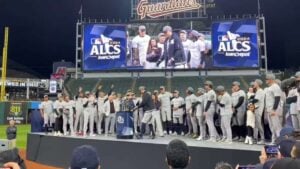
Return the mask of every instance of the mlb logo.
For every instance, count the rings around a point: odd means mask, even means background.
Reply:
[[[221,41],[229,41],[228,35],[220,35],[219,37],[218,35],[218,40]]]

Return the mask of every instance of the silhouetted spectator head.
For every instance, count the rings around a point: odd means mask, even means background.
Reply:
[[[291,157],[291,153],[292,149],[296,142],[295,140],[287,139],[283,140],[278,144],[278,146],[281,158],[284,158]]]
[[[70,169],[100,169],[100,161],[97,150],[93,147],[88,145],[83,145],[74,149],[73,153],[72,154]]]
[[[184,142],[180,140],[177,139],[173,140],[168,144],[166,152],[166,159],[167,163],[170,168],[171,169],[183,169],[187,167],[190,161],[190,153],[188,147],[185,142]]]
[[[276,162],[273,166],[272,169],[300,169],[300,160],[297,160],[289,158],[285,158],[277,161]]]
[[[233,168],[230,164],[223,162],[219,162],[221,163],[217,163],[215,167],[215,169],[233,169]]]

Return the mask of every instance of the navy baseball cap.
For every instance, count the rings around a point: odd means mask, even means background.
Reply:
[[[81,168],[88,169],[98,169],[99,165],[100,165],[100,161],[97,150],[93,147],[89,145],[83,145],[74,149],[73,153],[72,154],[70,169],[83,169]]]
[[[280,137],[287,136],[291,136],[295,130],[293,127],[285,127],[281,129],[280,133]]]

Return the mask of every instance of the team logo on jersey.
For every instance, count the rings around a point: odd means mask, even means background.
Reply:
[[[111,38],[107,37],[102,34],[101,34],[99,38],[92,38],[91,41],[91,46],[90,56],[93,57],[97,57],[99,61],[100,60],[105,60],[118,59],[120,58],[121,50],[121,43],[120,41],[116,41]]]
[[[218,38],[219,42],[218,51],[219,54],[224,54],[225,56],[232,57],[250,57],[251,53],[251,41],[250,37],[243,37],[238,34],[232,33],[229,31],[228,30],[226,35],[220,35]]]

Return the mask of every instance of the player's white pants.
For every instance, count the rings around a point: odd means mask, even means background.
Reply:
[[[143,114],[142,110],[135,110],[133,115],[134,117],[134,130],[136,134],[137,132],[137,128],[140,127],[141,127],[141,123],[143,118]]]
[[[231,121],[232,115],[221,115],[221,126],[223,137],[224,139],[225,137],[228,141],[232,141],[232,136]]]
[[[255,123],[254,134],[254,138],[257,139],[258,139],[258,133],[260,134],[261,140],[265,140],[264,133],[264,127],[262,123],[262,117],[259,113],[255,113]]]
[[[199,115],[198,113],[197,117],[198,123],[200,130],[200,136],[201,138],[205,138],[206,136],[206,125],[205,116],[202,114]]]
[[[82,132],[83,130],[84,117],[83,108],[77,108],[76,111],[76,115],[74,127],[75,132],[78,132],[78,125],[79,127],[79,131]]]
[[[96,111],[96,109],[91,107],[88,107],[84,109],[84,123],[83,130],[85,136],[86,134],[87,130],[87,126],[89,123],[89,128],[90,134],[93,134],[94,126],[94,119]]]
[[[104,112],[102,112],[98,111],[97,116],[97,130],[98,134],[101,134],[102,133],[101,128],[102,123],[105,117],[105,116]]]
[[[206,118],[206,122],[208,126],[209,133],[210,139],[214,139],[218,137],[218,134],[214,124],[214,115],[215,111],[213,110],[208,110],[207,113]]]
[[[300,129],[300,113],[296,113],[298,114],[291,114],[293,128],[298,129]]]
[[[237,113],[236,116],[233,117],[233,126],[244,126],[245,124],[245,117],[246,111],[242,109],[237,109]]]
[[[152,112],[153,119],[152,117],[152,119],[153,123],[152,121],[154,128],[155,130],[156,128],[156,131],[159,136],[163,136],[164,135],[163,130],[161,118],[160,114],[160,110],[156,110]]]
[[[54,117],[54,113],[44,113],[44,127],[47,123],[48,126],[52,126],[52,123],[56,122],[55,121]]]
[[[114,133],[116,119],[116,115],[117,114],[113,113],[105,117],[105,134],[114,134],[115,132]]]
[[[63,114],[63,130],[64,134],[67,134],[68,130],[67,132],[67,125],[68,123],[70,128],[71,134],[72,135],[74,134],[73,121],[73,113],[71,110],[68,115],[64,113]]]
[[[187,115],[188,124],[189,132],[192,131],[193,134],[197,134],[198,132],[197,123],[197,119],[195,115],[192,115],[192,112],[188,112]]]
[[[171,106],[165,106],[161,107],[161,112],[162,122],[171,121],[172,120],[171,115]]]
[[[280,136],[280,132],[282,128],[282,126],[280,120],[279,115],[275,115],[273,116],[269,115],[271,114],[271,112],[267,112],[267,115],[270,129],[272,133],[272,142],[276,142],[274,141]]]

